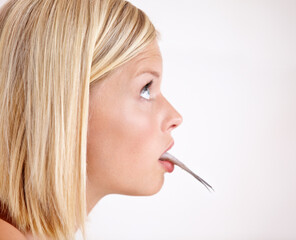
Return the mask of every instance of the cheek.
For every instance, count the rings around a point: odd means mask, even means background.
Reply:
[[[120,134],[121,138],[124,139],[126,144],[122,145],[127,153],[137,156],[141,155],[143,158],[143,153],[151,152],[153,149],[153,143],[155,140],[157,133],[157,126],[154,119],[140,112],[134,111],[132,115],[128,113],[122,120],[120,128],[121,129]]]
[[[121,124],[118,128],[118,135],[120,139],[118,143],[118,150],[115,154],[114,163],[117,166],[115,170],[118,177],[116,180],[116,185],[121,193],[132,195],[152,195],[158,192],[163,184],[164,179],[163,170],[158,161],[159,154],[159,147],[161,144],[159,132],[159,126],[157,122],[156,115],[148,111],[140,110],[135,107],[131,111],[127,111],[122,116],[122,120]]]
[[[113,151],[114,155],[114,161],[116,161],[117,169],[122,175],[127,174],[130,176],[136,176],[142,174],[146,171],[150,170],[149,168],[153,162],[151,161],[154,156],[155,152],[155,144],[157,139],[158,127],[156,121],[149,114],[145,112],[132,107],[132,105],[128,105],[130,106],[125,106],[124,111],[119,111],[122,113],[117,117],[121,120],[112,122],[113,130],[111,138],[114,139],[113,146],[116,146],[116,151]]]
[[[90,178],[94,178],[97,183],[102,185],[107,188],[112,189],[117,192],[121,189],[130,189],[129,195],[136,186],[151,185],[156,180],[155,175],[158,174],[158,178],[163,176],[161,176],[157,158],[159,154],[155,149],[159,149],[157,138],[159,127],[155,115],[148,111],[139,108],[130,103],[122,101],[120,106],[112,102],[112,108],[104,104],[103,108],[96,107],[101,110],[94,111],[89,122],[88,145],[87,155],[88,163],[88,173]],[[157,184],[159,188],[163,181],[162,177]]]

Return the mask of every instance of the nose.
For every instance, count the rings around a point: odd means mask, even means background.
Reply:
[[[167,131],[169,132],[176,128],[177,127],[183,122],[183,118],[181,114],[176,110],[166,98],[164,98],[164,100],[166,104],[166,115],[165,120],[163,126],[163,131]]]

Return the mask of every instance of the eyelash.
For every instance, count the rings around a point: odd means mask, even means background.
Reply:
[[[143,90],[145,92],[147,90],[149,90],[149,94],[151,94],[150,92],[152,83],[153,83],[153,80],[152,80],[144,86],[141,91],[142,94]],[[149,101],[151,99],[151,95],[150,95],[150,99],[143,98],[146,100]]]

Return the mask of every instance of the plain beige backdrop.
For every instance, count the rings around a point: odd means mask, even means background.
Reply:
[[[162,39],[159,44],[163,55],[164,70],[162,84],[162,92],[183,117],[183,124],[171,133],[175,140],[175,146],[169,151],[177,157],[214,187],[215,193],[210,193],[189,174],[177,167],[172,174],[165,174],[165,182],[162,189],[158,194],[148,197],[136,197],[117,195],[110,195],[104,198],[98,203],[90,214],[87,226],[88,240],[170,240],[296,240],[296,43],[296,1],[280,0],[227,0],[223,1],[213,0],[131,0],[131,2],[146,12],[162,35]],[[76,239],[81,240],[79,231]]]

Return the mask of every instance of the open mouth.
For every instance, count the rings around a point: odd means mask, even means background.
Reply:
[[[159,159],[159,162],[162,164],[166,171],[170,173],[173,172],[174,168],[174,163],[173,163],[170,161],[166,159]]]
[[[172,172],[174,169],[174,164],[178,166],[189,173],[193,176],[206,187],[209,191],[212,190],[214,191],[214,189],[205,181],[193,172],[184,164],[175,157],[167,152],[164,152],[159,159],[168,172]]]

